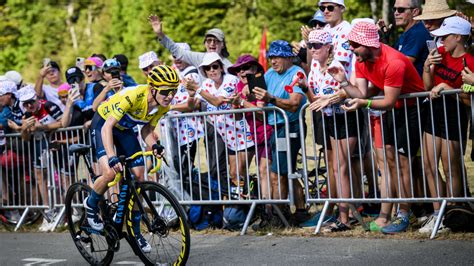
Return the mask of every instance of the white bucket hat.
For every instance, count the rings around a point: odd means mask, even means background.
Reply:
[[[211,53],[206,53],[201,64],[199,65],[199,69],[202,75],[206,77],[208,77],[203,69],[203,66],[208,66],[217,61],[219,61],[223,66],[223,63],[221,57],[215,52],[209,52]]]

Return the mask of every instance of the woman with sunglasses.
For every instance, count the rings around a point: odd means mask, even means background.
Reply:
[[[94,100],[98,94],[102,91],[103,87],[108,84],[103,80],[102,73],[101,69],[103,64],[103,60],[98,57],[90,57],[85,60],[85,69],[84,73],[88,82],[87,82],[85,87],[83,100],[81,101],[79,105],[82,109],[87,120],[91,120],[95,112],[92,107]]]
[[[460,17],[454,16],[445,19],[441,27],[430,33],[442,40],[443,46],[437,49],[433,49],[425,62],[423,72],[423,81],[426,89],[431,91],[431,107],[427,108],[423,139],[425,172],[427,177],[431,197],[467,197],[463,192],[467,185],[466,178],[466,170],[462,162],[466,146],[468,118],[465,105],[471,105],[469,94],[462,93],[441,96],[439,92],[462,88],[462,73],[465,68],[474,69],[474,57],[466,52],[469,36],[471,32],[471,26],[470,22]],[[427,221],[419,231],[423,233],[429,233],[433,230],[440,208],[440,202],[433,202],[434,213]],[[442,178],[438,172],[440,157],[443,164],[444,175],[446,176],[446,187],[443,186]]]
[[[115,59],[107,59],[103,64],[102,70],[104,79],[108,84],[98,93],[93,102],[92,109],[95,112],[100,104],[104,101],[109,99],[113,95],[123,89],[123,82],[120,73],[121,66],[119,62]]]
[[[340,88],[340,84],[327,72],[327,68],[334,67],[342,68],[342,64],[334,59],[334,50],[333,41],[330,33],[326,30],[315,30],[309,33],[307,46],[313,58],[311,71],[308,76],[307,85],[308,89],[306,93],[311,102],[309,109],[313,111],[322,111],[323,121],[324,136],[330,135],[330,143],[327,143],[328,151],[327,157],[333,172],[329,179],[329,190],[332,197],[351,198],[350,161],[356,147],[358,136],[360,135],[357,129],[357,120],[362,121],[362,112],[356,112],[345,113],[340,106],[341,100],[345,98],[345,93]],[[350,230],[349,215],[349,207],[347,203],[339,203],[339,216],[337,220],[329,218],[324,219],[327,223],[326,231],[332,232]]]
[[[90,226],[95,230],[101,231],[104,226],[99,214],[98,202],[102,196],[108,189],[107,183],[112,181],[116,173],[124,169],[118,157],[122,155],[128,157],[141,150],[140,144],[133,129],[136,125],[143,125],[141,135],[146,144],[155,151],[155,155],[160,156],[165,148],[157,144],[158,138],[153,132],[159,121],[168,111],[173,97],[179,84],[179,77],[175,70],[165,65],[161,65],[153,68],[148,76],[147,85],[125,88],[111,97],[108,101],[102,103],[94,117],[91,125],[93,142],[96,149],[96,155],[102,175],[94,183],[92,192],[84,201],[84,205],[87,211],[87,219]],[[144,181],[144,161],[142,156],[131,163],[130,170],[140,181]],[[139,232],[138,227],[136,231],[138,241],[142,250],[148,252],[152,249]],[[133,210],[134,221],[140,221],[140,212]],[[139,223],[134,225],[139,227]]]
[[[257,154],[256,159],[259,169],[260,183],[261,199],[279,198],[276,194],[272,196],[273,193],[278,193],[278,180],[268,180],[267,170],[271,163],[271,148],[268,139],[272,134],[273,129],[268,123],[264,122],[265,117],[260,113],[255,113],[255,120],[254,113],[246,113],[245,116],[251,134],[256,141],[255,152],[252,148],[249,152],[248,160],[251,161],[253,156]],[[266,103],[255,99],[254,95],[250,93],[248,82],[247,75],[254,75],[259,74],[264,75],[264,69],[253,56],[246,54],[240,56],[234,65],[228,68],[229,73],[237,76],[240,80],[237,85],[235,97],[232,102],[235,108],[249,108],[264,107]],[[271,205],[266,205],[266,213],[268,216],[272,215]],[[262,218],[263,223],[270,221],[270,216],[267,220]],[[259,227],[265,227],[261,223]]]
[[[188,79],[185,83],[186,88],[192,95],[197,93],[197,98],[204,100],[207,104],[206,112],[210,112],[226,110],[230,110],[232,106],[231,102],[236,92],[237,85],[239,81],[237,77],[233,75],[224,73],[224,66],[220,57],[216,52],[206,54],[200,67],[201,74],[206,77],[200,88],[193,80]],[[229,157],[230,175],[235,186],[238,185],[237,181],[239,176],[245,178],[247,173],[246,168],[247,157],[246,150],[254,145],[253,139],[250,133],[248,124],[243,120],[239,119],[232,114],[225,115],[209,115],[207,118],[209,123],[213,125],[219,134],[227,145]],[[237,155],[239,164],[237,167]]]

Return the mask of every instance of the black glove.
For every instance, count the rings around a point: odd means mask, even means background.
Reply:
[[[165,147],[160,144],[160,141],[158,141],[158,142],[152,145],[152,149],[155,156],[161,155],[159,156],[161,156],[164,151]]]
[[[108,163],[109,167],[113,169],[113,168],[116,164],[120,163],[120,159],[116,156],[113,156],[108,159]]]

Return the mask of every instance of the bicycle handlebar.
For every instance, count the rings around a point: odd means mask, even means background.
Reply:
[[[154,156],[153,151],[139,151],[127,158],[123,159],[122,160],[123,157],[120,158],[122,163],[125,162],[132,160],[140,156],[146,157],[150,156]],[[162,161],[161,159],[157,159],[157,162],[155,167],[148,172],[148,176],[154,174],[159,171],[161,167]],[[110,187],[114,186],[121,180],[122,176],[122,172],[118,172],[115,176],[115,177],[113,181],[108,183],[108,187]]]

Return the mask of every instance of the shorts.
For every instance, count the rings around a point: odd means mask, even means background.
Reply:
[[[467,140],[467,130],[469,121],[468,114],[464,105],[451,96],[446,96],[445,99],[446,108],[444,107],[443,98],[441,97],[432,100],[432,113],[429,101],[428,101],[423,104],[424,110],[424,117],[426,117],[424,127],[425,132],[431,135],[452,141]],[[458,119],[459,119],[460,125],[459,127]],[[459,113],[458,110],[458,104],[459,106]],[[431,122],[433,117],[433,123]],[[434,135],[433,132],[433,127],[434,129]]]
[[[322,112],[313,112],[312,118],[313,122],[313,133],[315,137],[315,140],[316,144],[320,145],[324,148],[326,142],[327,148],[327,150],[331,150],[331,145],[330,141],[329,134],[325,133],[323,129],[322,114]],[[327,123],[325,120],[325,125],[323,126],[327,127]],[[324,137],[326,137],[326,141],[324,141]]]
[[[34,168],[40,169],[44,169],[48,168],[48,162],[47,158],[48,158],[47,154],[48,152],[46,140],[43,138],[39,139],[34,139],[29,142],[33,144],[32,150],[34,161],[33,159]]]
[[[261,158],[264,158],[271,159],[271,153],[272,155],[271,149],[270,142],[266,141],[268,142],[264,142],[261,144],[256,146],[257,152],[257,159],[259,162]]]
[[[271,151],[271,155],[272,161],[271,168],[272,172],[282,175],[288,175],[287,148],[285,139],[285,129],[284,124],[278,124],[275,131],[275,127],[270,139]],[[300,132],[299,121],[297,120],[289,123],[289,127],[290,137],[289,135],[290,155],[291,169],[294,171],[296,167],[296,161],[299,149],[301,148]],[[278,153],[277,150],[277,145],[278,147]]]
[[[137,152],[142,151],[141,147],[136,134],[133,129],[129,129],[121,130],[114,127],[112,131],[113,138],[117,156],[123,155],[129,157]],[[91,125],[91,133],[93,145],[96,150],[95,154],[97,159],[100,159],[101,157],[106,155],[102,139],[101,131],[105,121],[97,112],[93,118]],[[144,166],[144,159],[141,155],[128,166],[131,168],[139,166]]]
[[[362,130],[364,125],[363,121],[363,114],[360,110],[356,112],[346,112],[347,115],[343,114],[337,114],[330,116],[325,116],[325,123],[326,131],[329,135],[331,137],[337,140],[346,139],[352,137],[360,138],[362,134]],[[347,118],[347,129],[346,126],[346,116]]]
[[[382,149],[383,147],[382,133],[381,124],[381,118],[378,116],[370,116],[371,126],[371,132],[372,136],[373,144],[376,149]]]
[[[406,107],[406,113],[407,119],[405,119],[405,107],[398,109],[393,109],[393,111],[387,111],[382,123],[383,129],[383,134],[385,145],[391,145],[397,148],[398,153],[407,157],[414,157],[417,153],[420,146],[420,129],[418,121],[417,109],[417,105]],[[408,128],[408,134],[406,133]]]

